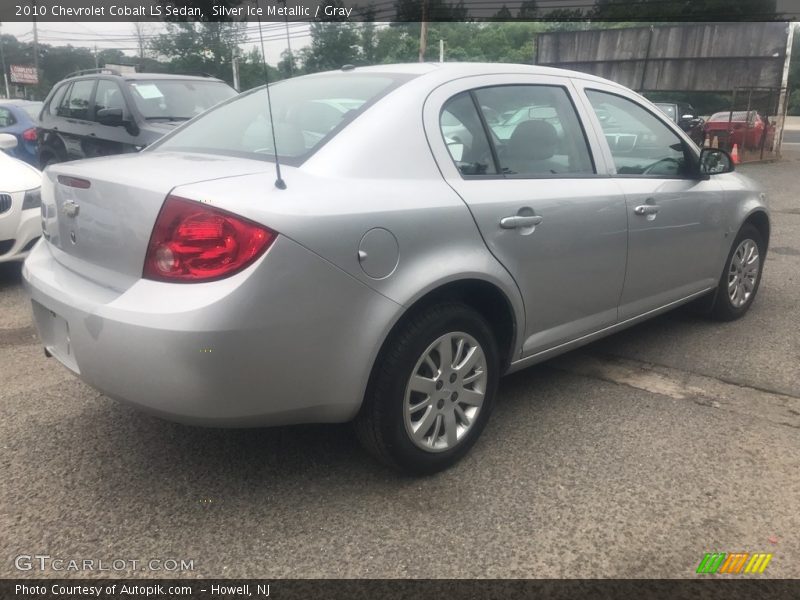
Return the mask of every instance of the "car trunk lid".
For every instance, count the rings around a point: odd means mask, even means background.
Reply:
[[[266,166],[258,161],[228,157],[181,153],[147,153],[53,165],[45,171],[42,187],[42,223],[44,234],[56,259],[66,267],[100,284],[121,291],[126,289],[141,277],[146,250],[155,221],[167,195],[175,186],[263,171]]]

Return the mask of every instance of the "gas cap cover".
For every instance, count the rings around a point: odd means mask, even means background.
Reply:
[[[382,279],[391,275],[397,267],[399,260],[399,245],[397,240],[391,232],[383,228],[373,228],[365,233],[360,242],[358,253],[358,259],[361,267],[365,274],[373,279]]]

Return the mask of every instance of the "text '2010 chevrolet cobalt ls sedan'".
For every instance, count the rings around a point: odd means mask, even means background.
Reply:
[[[96,389],[168,418],[191,423],[243,426],[355,420],[359,437],[380,459],[408,471],[432,472],[453,464],[473,445],[489,418],[500,374],[515,371],[697,298],[717,318],[732,320],[747,312],[757,292],[770,234],[764,196],[750,180],[735,173],[729,156],[718,149],[700,149],[656,107],[624,87],[589,75],[531,66],[462,64],[361,67],[291,79],[271,85],[272,127],[264,88],[240,95],[189,122],[139,154],[68,163],[47,168],[42,188],[43,238],[26,261],[24,273],[39,333],[47,351]],[[276,181],[276,154],[282,168],[282,181]]]

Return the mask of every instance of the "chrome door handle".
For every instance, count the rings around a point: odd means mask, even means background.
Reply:
[[[644,205],[635,206],[634,210],[635,214],[640,215],[653,215],[658,213],[660,207],[657,205],[646,204]]]
[[[506,229],[511,229],[536,226],[542,222],[543,218],[542,216],[534,215],[528,215],[524,216],[518,215],[503,217],[500,221],[501,228]]]

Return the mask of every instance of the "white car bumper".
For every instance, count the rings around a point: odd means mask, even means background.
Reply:
[[[24,197],[24,192],[11,193],[12,203],[11,208],[0,214],[0,263],[14,261],[20,261],[25,259],[34,243],[41,235],[41,213],[38,207],[25,210],[21,210]]]

